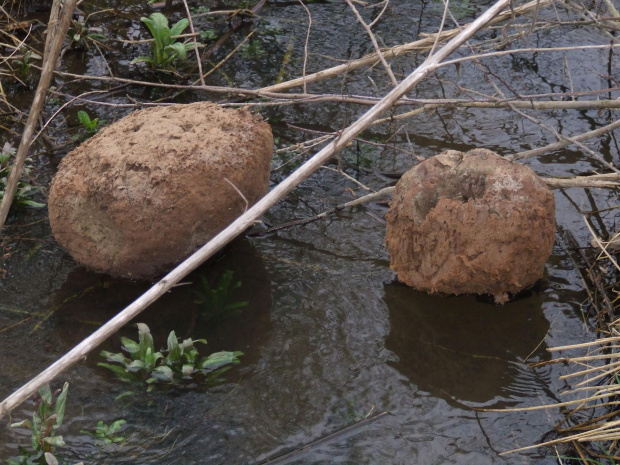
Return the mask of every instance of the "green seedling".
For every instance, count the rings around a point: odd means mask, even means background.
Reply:
[[[189,21],[186,17],[179,21],[170,29],[167,18],[162,13],[152,13],[149,18],[143,17],[140,19],[148,28],[154,39],[151,48],[152,56],[141,56],[133,60],[131,64],[140,62],[144,62],[155,68],[165,68],[171,66],[172,62],[177,59],[183,61],[187,60],[187,52],[194,47],[193,43],[187,43],[177,42],[174,36],[180,35],[189,25]]]
[[[200,6],[196,7],[190,7],[190,10],[192,14],[192,17],[196,18],[207,15],[211,10],[209,7],[203,6]]]
[[[201,39],[209,41],[213,41],[217,39],[219,36],[216,30],[214,29],[207,29],[199,32]]]
[[[31,51],[27,51],[21,59],[16,59],[11,62],[17,67],[17,75],[22,79],[26,79],[30,73],[32,65],[31,60],[40,60],[41,56]]]
[[[143,323],[138,323],[139,342],[122,336],[121,340],[124,351],[129,354],[129,358],[122,353],[112,353],[104,350],[99,354],[109,362],[97,364],[110,370],[121,380],[129,382],[144,382],[149,385],[149,392],[156,383],[180,384],[185,380],[192,380],[199,376],[203,376],[206,382],[214,382],[220,374],[229,369],[230,365],[240,363],[239,358],[243,352],[218,352],[202,358],[194,344],[199,343],[207,344],[205,339],[196,340],[186,339],[179,343],[174,331],[170,332],[167,343],[167,350],[156,351],[149,327]]]
[[[55,448],[64,446],[65,444],[61,435],[57,434],[64,420],[68,388],[68,383],[65,383],[62,390],[52,393],[48,384],[42,387],[38,392],[36,409],[33,413],[32,420],[27,419],[17,423],[11,424],[11,428],[25,428],[31,431],[31,441],[32,449],[21,449],[20,458],[7,460],[8,465],[27,465],[43,463],[49,463],[48,458],[54,452]]]
[[[254,39],[242,46],[241,50],[241,54],[243,58],[247,59],[258,58],[262,56],[266,53],[262,45],[260,40]]]
[[[45,204],[37,202],[31,199],[31,196],[41,190],[41,188],[33,186],[23,179],[18,182],[13,202],[13,205],[20,207],[44,208]],[[6,142],[0,152],[0,201],[2,200],[6,187],[11,169],[11,158],[16,154],[16,149]],[[32,159],[27,157],[22,172],[24,177],[29,177],[32,167]]]
[[[203,310],[203,316],[210,320],[215,320],[223,317],[232,316],[239,314],[242,308],[248,305],[248,301],[236,302],[232,302],[232,296],[235,290],[241,287],[241,281],[233,282],[233,271],[227,270],[220,278],[215,287],[210,284],[208,279],[203,275],[200,276],[202,286],[202,290],[198,291],[193,291],[198,297],[194,302],[202,306]]]
[[[107,40],[107,37],[101,33],[104,29],[90,27],[87,25],[90,15],[86,17],[79,15],[77,19],[73,20],[69,35],[73,41],[74,47],[83,47],[88,48],[88,41],[91,41],[96,44],[101,44],[101,42]]]
[[[87,112],[80,110],[77,115],[78,119],[86,131],[88,133],[92,135],[98,131],[103,122],[98,119],[100,118],[91,119]]]
[[[106,425],[103,421],[99,421],[94,431],[94,432],[81,430],[81,432],[89,435],[96,439],[96,443],[110,444],[122,442],[127,438],[115,434],[120,431],[126,422],[123,418],[115,421],[110,425]]]

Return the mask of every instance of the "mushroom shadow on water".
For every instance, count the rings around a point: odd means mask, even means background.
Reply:
[[[517,378],[523,375],[523,371],[518,364],[533,352],[543,354],[547,345],[541,344],[550,326],[542,311],[542,300],[534,290],[531,296],[508,303],[501,307],[483,301],[472,295],[453,297],[430,295],[413,289],[401,284],[393,283],[384,285],[384,299],[389,309],[391,331],[386,340],[386,348],[396,354],[399,360],[391,364],[421,390],[443,399],[485,403],[499,396],[508,396],[523,385]]]
[[[137,340],[138,334],[134,323],[143,322],[149,326],[157,347],[165,348],[169,332],[174,330],[179,340],[190,337],[194,339],[206,338],[208,342],[207,346],[197,345],[200,352],[206,354],[223,350],[244,352],[242,367],[258,361],[261,348],[269,339],[271,300],[271,282],[262,259],[249,241],[244,239],[233,242],[220,254],[182,280],[180,284],[151,305],[100,347],[115,352],[121,350],[120,335]],[[55,296],[54,320],[59,341],[68,349],[74,346],[94,332],[99,325],[106,322],[150,288],[152,284],[108,277],[79,267],[72,272]],[[217,288],[221,277],[228,272],[232,272],[228,295],[224,303],[233,304],[242,302],[247,303],[235,310],[220,312],[216,315],[209,311],[208,305],[203,302],[210,289]]]

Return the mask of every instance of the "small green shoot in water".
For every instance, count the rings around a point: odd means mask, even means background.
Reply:
[[[21,448],[19,458],[6,460],[9,465],[26,465],[44,463],[50,463],[51,459],[55,460],[52,454],[56,448],[65,446],[62,435],[57,434],[64,420],[68,389],[69,383],[65,383],[62,390],[52,393],[48,384],[42,387],[38,392],[36,409],[33,413],[32,420],[27,419],[20,422],[11,424],[11,428],[25,428],[31,431],[31,441],[32,449]]]
[[[154,342],[148,326],[143,323],[138,323],[139,342],[123,337],[121,339],[124,351],[128,353],[130,358],[121,353],[111,353],[107,351],[103,351],[99,354],[111,363],[99,363],[98,365],[110,370],[121,380],[129,382],[144,382],[149,385],[149,392],[156,383],[179,384],[186,380],[192,380],[202,375],[207,383],[214,382],[223,372],[228,370],[232,364],[240,363],[239,357],[244,354],[240,352],[218,352],[202,358],[194,344],[199,342],[205,344],[207,340],[201,339],[197,340],[185,339],[180,344],[173,330],[169,333],[167,344],[167,349],[160,352],[155,351]]]
[[[122,436],[118,436],[116,433],[120,431],[126,422],[123,418],[115,421],[110,425],[106,425],[103,421],[99,421],[94,431],[94,432],[81,430],[81,432],[89,435],[96,439],[96,443],[110,444],[124,441],[126,438]]]
[[[242,46],[241,50],[241,54],[243,58],[248,59],[258,58],[262,56],[266,53],[264,49],[260,40],[254,39]]]
[[[202,287],[202,291],[193,291],[198,298],[194,301],[203,307],[203,315],[209,320],[215,320],[239,314],[242,308],[248,305],[248,301],[236,302],[231,302],[234,291],[242,286],[241,281],[233,282],[233,276],[234,272],[228,269],[220,278],[216,286],[212,286],[204,275],[200,276]]]
[[[148,28],[155,41],[151,45],[152,56],[141,56],[133,60],[131,64],[142,62],[146,63],[153,68],[163,68],[170,67],[175,60],[185,61],[187,58],[187,52],[194,47],[193,43],[186,43],[178,42],[174,37],[182,34],[185,29],[189,26],[189,21],[186,17],[179,21],[170,29],[168,20],[162,13],[152,13],[149,18],[143,17],[140,19]]]
[[[17,73],[18,77],[25,80],[29,75],[31,70],[32,64],[31,60],[40,60],[41,56],[29,50],[28,50],[21,59],[16,59],[11,62],[17,67]]]
[[[100,122],[99,118],[91,119],[87,112],[80,110],[77,115],[78,119],[88,134],[92,135],[98,131],[103,122]]]

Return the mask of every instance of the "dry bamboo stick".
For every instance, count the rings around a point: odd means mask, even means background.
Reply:
[[[0,419],[6,415],[56,376],[76,363],[161,296],[192,271],[249,227],[272,206],[284,197],[365,129],[382,113],[429,74],[448,56],[494,18],[501,11],[510,4],[512,0],[499,0],[476,20],[471,23],[434,55],[428,59],[359,119],[343,131],[340,136],[317,153],[309,160],[231,224],[152,287],[145,293],[90,336],[38,375],[0,403]]]
[[[262,91],[277,92],[319,81],[368,66],[374,65],[379,59],[378,54],[374,53],[362,58],[308,75],[281,83],[263,88]],[[457,35],[463,29],[458,28],[442,32],[439,36],[436,34],[430,34],[419,40],[406,44],[393,47],[383,52],[384,59],[390,59],[415,51],[428,49],[430,50],[438,39],[441,43]],[[534,11],[539,7],[541,8],[546,7],[552,4],[552,0],[534,0],[526,4],[502,13],[490,22],[489,25],[493,25],[512,18],[517,15],[522,15]]]
[[[602,253],[608,258],[618,271],[620,271],[620,267],[616,261],[612,256],[607,249],[607,247],[603,245],[601,240],[596,234],[584,215],[581,215],[589,231],[593,237],[595,242],[602,251]]]
[[[571,373],[566,374],[559,377],[560,380],[564,380],[583,376],[598,372],[597,376],[591,376],[586,378],[573,386],[574,387],[579,387],[586,386],[600,379],[613,374],[617,372],[620,367],[620,361],[616,361],[618,362],[608,363],[603,366],[593,367],[579,372]]]
[[[567,350],[601,345],[613,342],[617,342],[620,341],[620,336],[616,336],[614,337],[604,338],[594,341],[590,342],[571,345],[562,346],[547,348],[546,350],[550,352],[557,351]]]
[[[11,170],[0,206],[0,235],[3,228],[20,179],[25,161],[31,144],[37,121],[44,104],[44,99],[53,75],[55,66],[68,29],[77,0],[66,0],[60,12],[61,0],[54,0],[48,25],[43,67],[41,75],[22,137],[17,151],[16,158]]]
[[[152,87],[183,90],[194,90],[228,94],[257,98],[281,99],[276,105],[307,103],[338,102],[365,105],[376,105],[381,98],[354,95],[299,93],[282,93],[259,90],[224,87],[224,86],[169,84],[157,82],[142,81],[124,78],[107,76],[89,76],[59,71],[54,72],[59,76],[83,80],[89,80]],[[514,100],[497,100],[492,101],[456,99],[423,99],[401,98],[393,105],[422,105],[424,109],[428,109],[448,107],[481,108],[508,108],[512,105],[517,108],[540,110],[592,110],[615,109],[620,108],[620,99],[612,100],[579,100],[561,101],[557,100],[541,101],[527,100],[528,96],[523,95],[524,99]],[[270,105],[269,101],[255,104],[245,102],[230,104],[221,104],[225,106]],[[380,120],[382,122],[415,115],[413,114],[404,114]],[[564,96],[571,96],[577,94],[592,94],[592,92],[582,93],[574,93],[560,94]],[[235,48],[223,61],[229,59],[239,48]],[[611,91],[609,89],[600,89],[596,93]],[[206,72],[205,77],[211,73],[213,69]],[[536,51],[553,49],[532,49]],[[531,98],[540,98],[540,96],[531,96]],[[92,102],[103,105],[103,102]],[[113,104],[120,107],[124,104]],[[36,69],[40,69],[35,65],[31,65]]]
[[[554,143],[540,148],[518,153],[510,157],[511,160],[519,160],[535,156],[571,145],[571,141],[566,140]],[[620,127],[620,119],[606,126],[600,128],[571,138],[572,140],[580,142],[608,133]]]
[[[545,183],[551,188],[569,188],[573,187],[608,188],[620,188],[620,176],[614,172],[609,174],[587,176],[580,176],[568,178],[542,178]]]
[[[475,408],[474,410],[478,411],[489,412],[519,412],[532,411],[546,409],[563,407],[572,405],[583,404],[593,401],[609,397],[606,393],[605,395],[597,395],[591,396],[587,398],[568,401],[552,404],[547,404],[529,407],[515,408],[495,409]]]
[[[261,236],[292,227],[304,225],[327,217],[330,215],[351,207],[362,205],[380,199],[389,199],[393,194],[395,187],[386,187],[376,192],[360,197],[356,199],[336,206],[311,217],[294,220],[271,227],[266,230],[253,234],[255,236]],[[581,176],[570,178],[541,178],[549,187],[554,188],[581,187],[591,187],[620,188],[620,182],[617,175],[613,174],[596,175],[592,176]],[[582,346],[598,344],[599,343],[587,343]],[[558,363],[553,360],[544,364],[554,363]]]
[[[391,80],[393,85],[396,86],[398,83],[394,74],[390,66],[387,62],[381,51],[374,35],[371,29],[361,16],[358,11],[350,0],[344,0],[352,11],[356,17],[358,21],[366,31],[370,38],[372,43],[375,50],[375,53],[381,62],[383,66]]]

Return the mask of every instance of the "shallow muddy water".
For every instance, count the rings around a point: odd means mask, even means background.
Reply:
[[[523,407],[558,402],[563,366],[532,368],[524,362],[549,360],[548,347],[589,341],[595,337],[581,308],[587,298],[579,275],[563,245],[562,230],[570,230],[585,247],[591,238],[579,211],[601,210],[617,204],[618,196],[609,190],[555,190],[558,236],[544,278],[534,288],[500,308],[484,297],[428,296],[397,283],[384,244],[383,204],[341,212],[329,219],[263,236],[239,239],[144,312],[136,321],[149,324],[157,344],[163,347],[169,330],[181,337],[207,338],[203,351],[243,350],[242,363],[230,369],[218,386],[142,391],[115,399],[129,388],[96,363],[102,361],[97,349],[86,360],[54,380],[53,389],[70,382],[67,416],[62,430],[67,446],[56,453],[62,463],[258,464],[280,457],[275,463],[430,464],[558,463],[551,450],[539,449],[500,457],[499,453],[538,442],[562,417],[557,408],[530,412],[483,412],[475,408]],[[22,212],[11,217],[3,247],[5,276],[0,282],[0,396],[4,398],[82,340],[149,288],[149,284],[112,279],[81,268],[53,241],[44,213]],[[418,160],[451,149],[487,148],[504,155],[553,143],[553,136],[507,110],[444,110],[374,127],[362,137],[384,145],[354,143],[341,154],[348,174],[373,189],[384,187],[389,180],[375,173],[406,170]],[[307,15],[297,2],[270,2],[211,59],[217,64],[255,27],[254,41],[209,78],[208,84],[255,88],[300,75]],[[570,88],[567,71],[575,89],[588,90],[611,87],[605,75],[618,73],[618,60],[604,51],[507,55],[485,63],[522,93],[564,92]],[[313,18],[308,72],[333,65],[325,56],[348,60],[372,52],[372,45],[343,3],[323,2],[308,5]],[[287,124],[322,131],[337,131],[360,116],[367,108],[327,103],[258,108],[271,121],[278,148],[315,137],[290,128]],[[316,214],[350,199],[347,189],[363,190],[337,173],[322,168],[263,218],[270,225]],[[435,32],[441,20],[441,2],[410,2],[393,0],[375,31],[388,46],[415,40],[421,32]],[[239,314],[215,321],[206,319],[195,302],[201,274],[213,281],[228,269],[241,284],[233,299],[249,303]],[[144,1],[85,1],[85,12],[116,7],[118,16],[93,17],[92,24],[109,38],[136,39],[148,37],[138,18],[151,12]],[[467,97],[447,81],[481,92],[494,92],[475,64],[444,68],[409,94],[421,98]],[[382,96],[391,85],[379,67],[311,85],[313,92]],[[603,168],[573,147],[526,161],[539,175],[568,176]],[[585,25],[545,29],[517,42],[514,47],[542,47],[608,42],[599,32]],[[538,118],[567,134],[579,134],[609,123],[609,113],[566,111],[535,113]],[[132,58],[149,50],[146,46],[112,43],[104,53],[114,75],[153,80],[158,76],[128,65]],[[61,69],[77,73],[106,74],[107,65],[95,48],[65,54]],[[98,420],[109,422],[124,418],[124,443],[102,447],[81,430],[93,430]],[[122,105],[170,96],[164,90],[125,86],[100,101]],[[16,456],[18,446],[28,447],[30,439],[25,430],[10,430],[5,419],[0,430],[0,460]],[[78,132],[77,108],[70,107],[50,126],[61,144]],[[52,174],[58,161],[71,149],[40,145],[35,158],[43,173]],[[301,163],[289,152],[274,156],[273,185]],[[133,108],[90,104],[84,109],[108,122],[119,119]],[[618,164],[620,155],[615,135],[590,144],[608,160]],[[413,70],[424,57],[407,56],[392,63],[398,77]],[[61,87],[68,94],[105,89],[104,83],[79,82]],[[10,90],[14,104],[27,111],[31,92],[15,84]],[[135,326],[128,325],[101,348],[120,352],[120,335],[137,338]],[[458,9],[460,22],[471,21],[490,1]],[[601,230],[615,226],[613,209],[592,218]],[[175,98],[180,102],[223,98],[202,93],[186,93]],[[225,32],[227,24],[198,18],[195,26]],[[31,401],[12,412],[12,422],[31,416]],[[562,10],[543,10],[539,19],[573,18]],[[45,109],[47,117],[69,98],[60,96]],[[332,436],[345,428],[382,412],[388,414]],[[379,13],[379,8],[362,11],[367,19]],[[312,447],[285,455],[311,443]],[[69,79],[58,77],[56,87]]]

